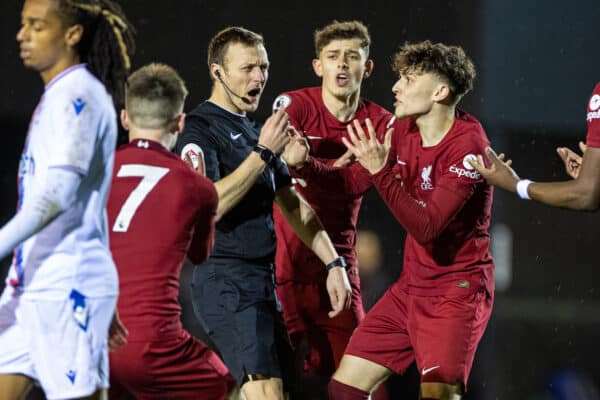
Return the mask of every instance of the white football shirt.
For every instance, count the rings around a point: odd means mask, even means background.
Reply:
[[[70,169],[82,175],[82,179],[75,201],[71,208],[58,215],[54,220],[39,232],[21,244],[15,251],[7,282],[12,278],[19,277],[21,284],[18,289],[28,298],[56,300],[63,299],[74,289],[89,297],[113,296],[118,294],[118,278],[108,247],[108,234],[105,207],[109,193],[117,134],[117,121],[113,103],[103,84],[86,69],[85,65],[81,64],[68,68],[49,82],[32,117],[27,138],[20,162],[18,175],[19,187],[19,209],[44,188],[47,173],[50,168]]]

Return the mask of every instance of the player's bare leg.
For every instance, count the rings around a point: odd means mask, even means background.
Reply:
[[[25,375],[17,374],[0,374],[0,399],[13,400],[24,400],[33,385],[33,380]]]
[[[420,386],[420,398],[424,400],[426,399],[447,400],[460,400],[462,397],[462,385],[459,383],[454,384],[450,384],[439,382],[422,382]]]
[[[285,397],[283,393],[283,384],[280,378],[270,378],[265,379],[253,380],[244,383],[241,387],[241,391],[245,399],[246,400],[285,400]]]
[[[392,374],[391,370],[381,365],[362,358],[350,355],[344,355],[337,370],[333,375],[332,379],[349,386],[368,392],[372,392]]]

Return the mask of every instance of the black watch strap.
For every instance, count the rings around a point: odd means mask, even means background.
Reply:
[[[258,144],[254,146],[253,151],[254,151],[259,154],[260,157],[268,166],[272,167],[274,164],[276,160],[276,156],[275,155],[271,150],[266,147],[259,144]]]
[[[339,267],[346,268],[347,266],[347,264],[344,257],[342,256],[340,256],[338,257],[328,264],[326,266],[326,270],[328,271],[333,268],[335,267]]]

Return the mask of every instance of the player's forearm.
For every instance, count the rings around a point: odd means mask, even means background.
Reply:
[[[47,186],[25,204],[21,209],[0,231],[0,259],[4,258],[20,244],[41,230],[51,222],[61,213],[66,210],[73,204],[76,192],[82,178],[77,172],[59,169],[50,169],[47,175]]]
[[[451,191],[448,191],[448,202],[445,208],[440,207],[435,201],[428,202],[426,206],[421,205],[409,194],[405,191],[400,182],[393,175],[391,170],[387,169],[374,175],[374,184],[381,197],[397,220],[414,239],[420,244],[425,244],[430,242],[438,237],[446,227],[461,206],[461,202],[458,198],[452,197]],[[444,190],[438,188],[435,190]]]
[[[360,195],[367,191],[371,186],[370,177],[364,169],[362,174],[359,168],[363,168],[358,164],[354,164],[348,167],[339,168],[326,165],[310,156],[300,169],[290,168],[290,172],[292,176],[304,179],[312,184],[333,189],[338,189],[350,195]]]
[[[265,162],[261,159],[257,153],[252,152],[232,173],[214,183],[218,196],[218,205],[216,217],[217,221],[239,203],[252,187],[258,177],[262,172],[266,166]]]
[[[562,182],[535,182],[529,185],[528,192],[530,198],[551,206],[582,210],[595,210],[599,208],[600,202],[600,192],[596,186],[590,183],[586,183],[579,179],[575,180]]]
[[[329,236],[325,230],[320,220],[310,205],[298,194],[294,192],[292,195],[286,194],[277,196],[277,203],[286,219],[296,234],[321,260],[326,265],[338,257],[337,252],[334,247]]]

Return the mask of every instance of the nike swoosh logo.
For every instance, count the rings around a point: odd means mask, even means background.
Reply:
[[[397,163],[401,165],[407,165],[407,163],[401,160],[397,157]]]
[[[425,369],[427,368],[423,368],[422,370],[422,374],[423,376],[432,371],[440,367],[439,365],[432,367]]]
[[[323,139],[322,137],[318,136],[311,136],[307,135],[306,137],[307,139],[312,140]]]
[[[242,134],[243,133],[235,134],[232,132],[230,132],[230,138],[233,140],[237,140]]]

